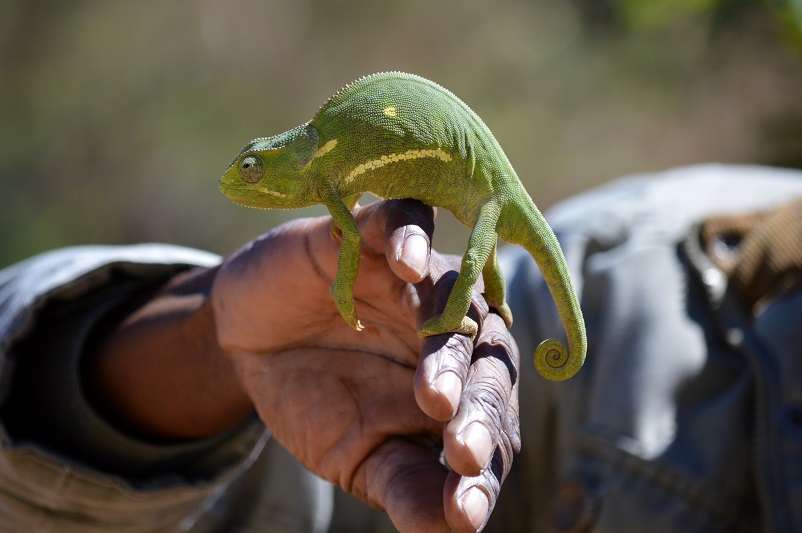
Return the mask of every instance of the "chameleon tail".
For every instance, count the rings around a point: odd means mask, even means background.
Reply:
[[[583,365],[586,356],[587,344],[583,315],[569,275],[566,262],[556,237],[543,216],[524,190],[526,205],[521,206],[523,220],[516,224],[521,234],[511,241],[521,245],[533,256],[539,267],[561,317],[568,340],[568,347],[554,339],[547,339],[541,342],[535,351],[534,362],[537,370],[544,377],[553,381],[562,381],[575,375]]]

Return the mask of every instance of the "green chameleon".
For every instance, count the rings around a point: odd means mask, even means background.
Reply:
[[[547,338],[535,351],[535,364],[541,375],[552,380],[564,380],[574,375],[582,366],[586,355],[586,338],[583,318],[558,241],[527,192],[494,136],[479,117],[450,91],[424,78],[400,72],[386,72],[363,77],[344,87],[325,103],[311,121],[276,136],[256,139],[247,144],[220,179],[220,190],[238,205],[261,208],[298,208],[322,203],[326,206],[342,236],[338,267],[330,293],[345,321],[357,330],[363,329],[354,306],[353,291],[360,259],[360,234],[351,211],[364,191],[381,198],[411,198],[450,210],[460,222],[472,229],[459,273],[443,312],[420,325],[419,333],[421,337],[456,331],[473,336],[477,333],[477,322],[467,317],[475,282],[484,275],[486,302],[511,326],[513,316],[505,300],[505,283],[496,258],[497,238],[523,246],[537,260],[565,326],[570,352],[561,342]]]

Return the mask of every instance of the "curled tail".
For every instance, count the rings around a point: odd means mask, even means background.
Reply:
[[[578,299],[573,287],[564,256],[555,235],[534,203],[529,199],[527,194],[522,202],[520,215],[521,219],[514,226],[525,235],[515,235],[513,239],[504,239],[522,245],[536,261],[553,298],[563,323],[568,341],[568,347],[554,339],[547,339],[540,343],[534,354],[535,367],[542,376],[553,381],[562,381],[575,375],[583,365],[586,356],[587,342],[584,321]]]

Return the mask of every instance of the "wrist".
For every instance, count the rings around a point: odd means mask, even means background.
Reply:
[[[134,435],[153,440],[183,440],[209,437],[234,427],[252,413],[252,404],[241,388],[228,358],[217,341],[215,322],[209,295],[216,269],[195,269],[177,276],[157,291],[132,298],[130,304],[100,327],[95,335],[95,342],[84,360],[83,377],[88,398],[111,423]]]

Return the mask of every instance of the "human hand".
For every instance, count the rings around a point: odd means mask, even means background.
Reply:
[[[356,332],[343,321],[327,291],[336,271],[339,244],[330,238],[330,218],[293,220],[247,245],[225,261],[216,274],[211,295],[218,341],[229,357],[239,381],[274,437],[308,469],[388,513],[399,531],[476,531],[484,525],[519,446],[517,377],[518,351],[501,318],[490,312],[477,292],[471,314],[481,327],[475,341],[455,333],[419,340],[416,326],[443,307],[459,266],[458,259],[431,252],[432,209],[415,201],[391,201],[360,208],[355,214],[362,236],[361,265],[354,292],[364,331]],[[441,449],[452,471],[441,465]]]

